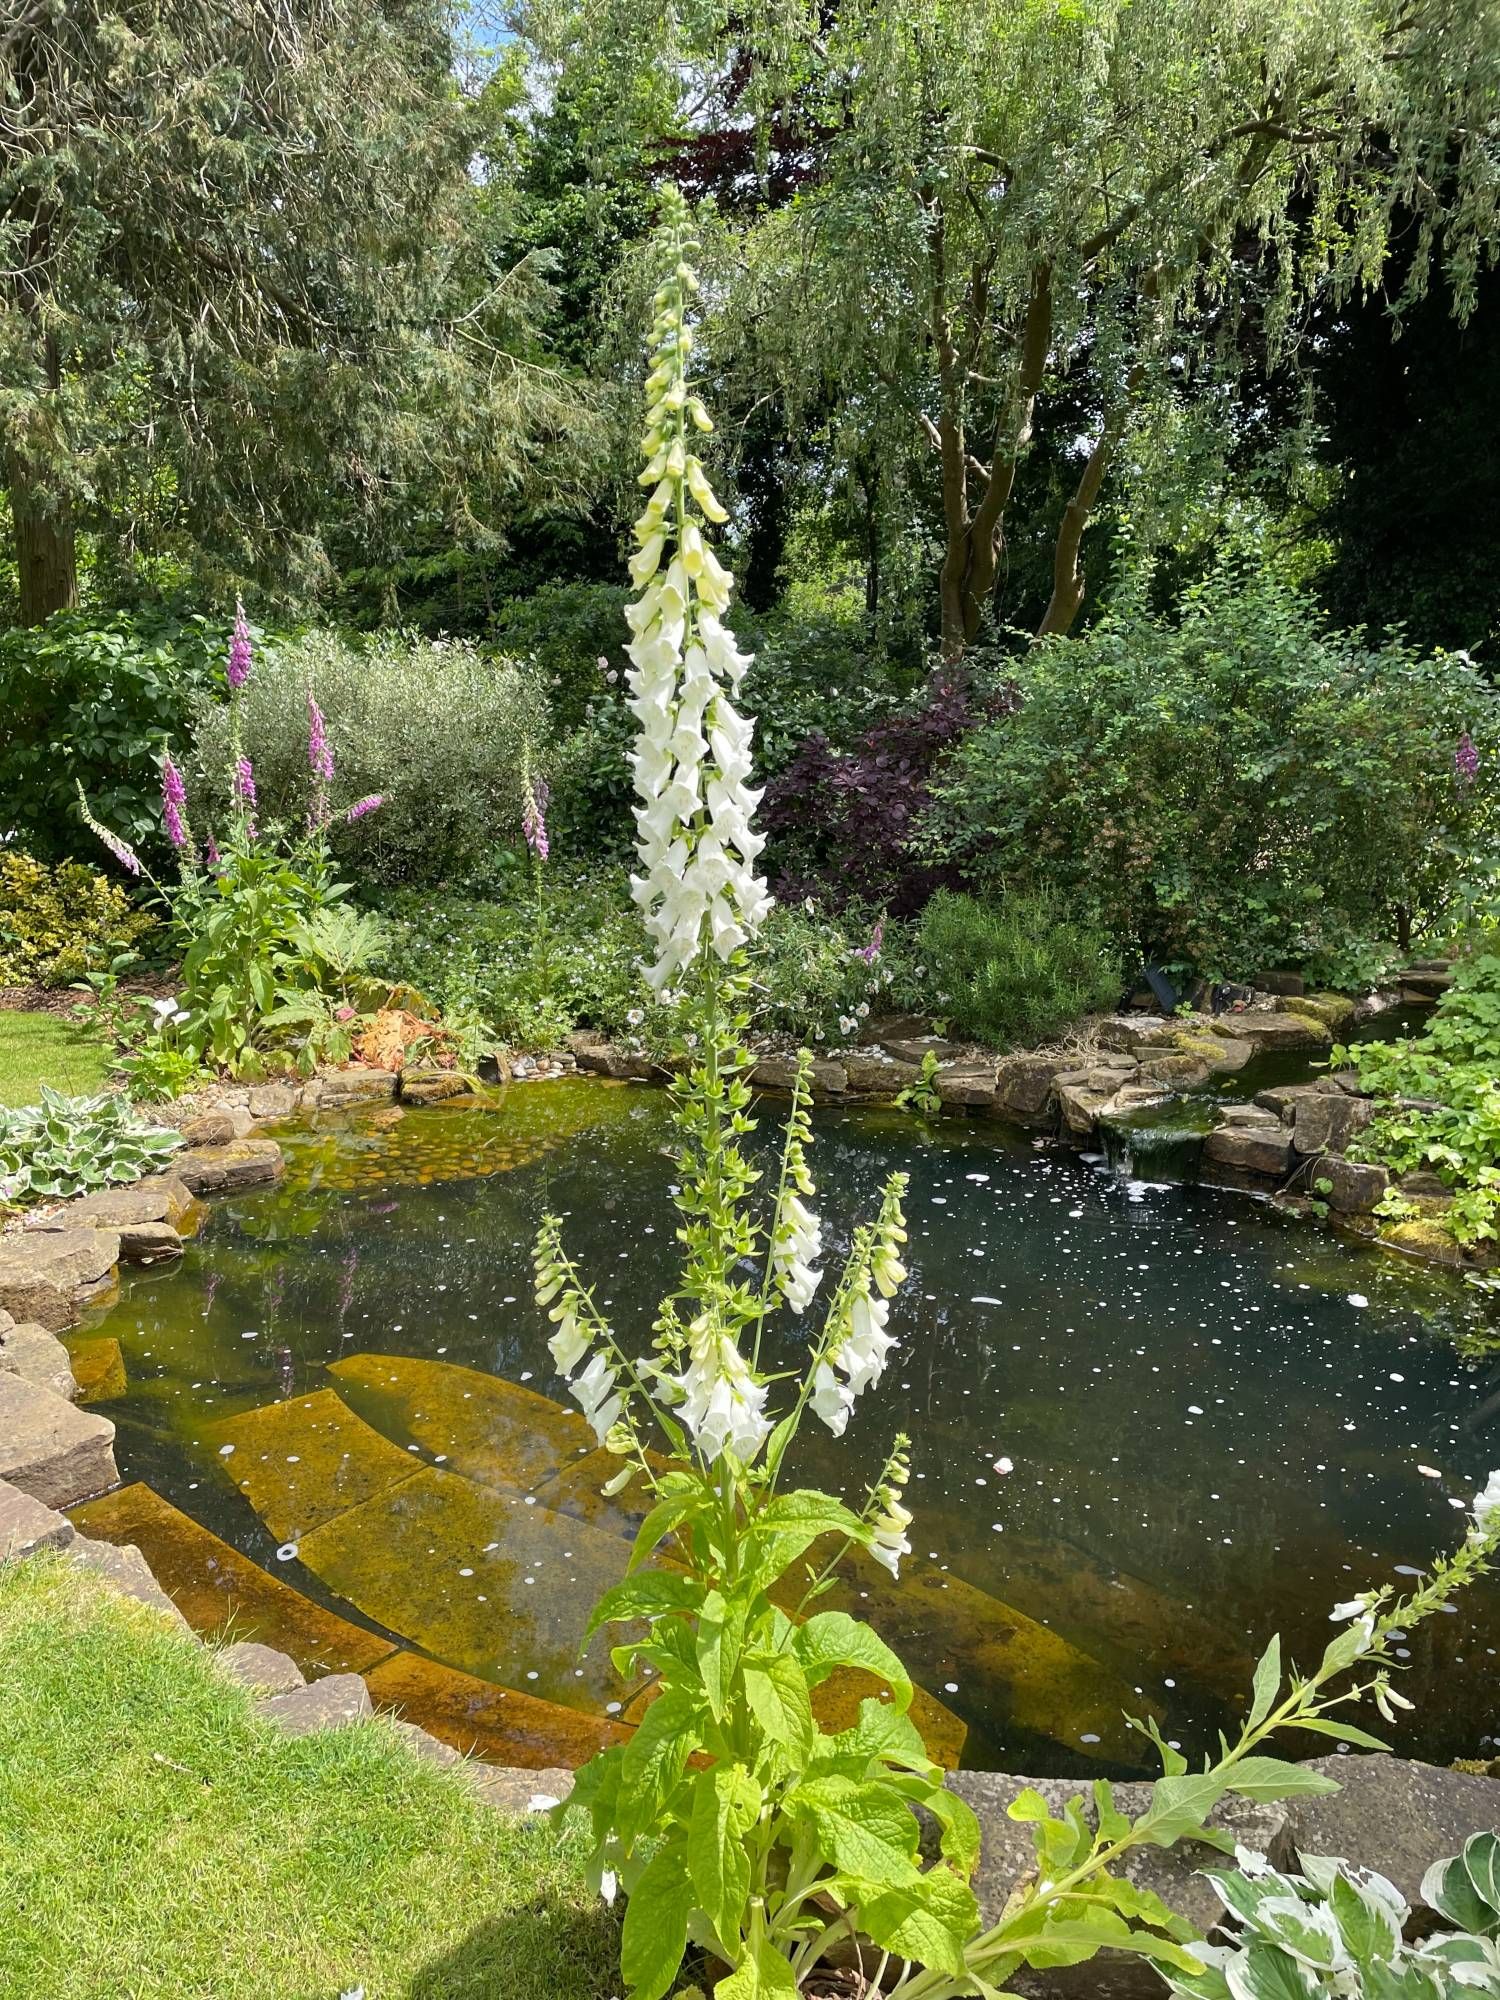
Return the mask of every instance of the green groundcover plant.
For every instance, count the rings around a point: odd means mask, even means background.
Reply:
[[[43,1085],[39,1104],[9,1111],[0,1106],[0,1203],[65,1198],[133,1182],[164,1167],[183,1142],[177,1132],[151,1126],[135,1115],[126,1097],[116,1092],[72,1098]]]
[[[1163,1766],[1145,1811],[1129,1819],[1100,1780],[1091,1827],[1077,1799],[1058,1817],[1032,1792],[1012,1812],[1035,1828],[1038,1874],[984,1930],[970,1881],[980,1837],[970,1809],[949,1793],[909,1715],[913,1686],[898,1658],[864,1623],[817,1606],[842,1555],[857,1546],[895,1573],[909,1545],[907,1440],[898,1435],[858,1508],[782,1480],[787,1451],[807,1416],[842,1434],[857,1396],[879,1384],[895,1341],[889,1309],[904,1280],[904,1175],[893,1175],[834,1276],[816,1211],[804,1056],[767,1209],[756,1212],[757,1175],[741,1145],[751,1126],[745,1043],[748,946],[767,914],[748,779],[753,722],[733,705],[747,662],[722,623],[731,581],[707,544],[706,525],[725,517],[691,445],[710,422],[687,377],[692,242],[684,203],[668,192],[647,388],[646,507],[637,525],[630,649],[640,871],[632,884],[654,952],[646,980],[675,1018],[686,1072],[675,1093],[679,1279],[660,1306],[645,1355],[617,1331],[564,1245],[560,1219],[545,1217],[535,1245],[537,1297],[555,1325],[550,1352],[603,1446],[620,1461],[607,1494],[641,1479],[652,1495],[625,1577],[596,1606],[588,1629],[616,1628],[615,1667],[656,1690],[635,1733],[585,1766],[560,1814],[586,1816],[593,1835],[592,1877],[606,1893],[626,1889],[621,1969],[633,2000],[664,2000],[691,1954],[719,2000],[794,2000],[836,1944],[860,1953],[867,1989],[905,2000],[992,2000],[1018,1968],[1080,1964],[1108,1945],[1191,1979],[1205,1971],[1189,1926],[1115,1868],[1130,1849],[1193,1838],[1229,1844],[1206,1820],[1226,1796],[1270,1800],[1337,1789],[1327,1777],[1267,1754],[1268,1739],[1290,1729],[1379,1749],[1343,1712],[1367,1695],[1388,1718],[1408,1704],[1390,1683],[1396,1642],[1486,1568],[1500,1536],[1500,1472],[1478,1497],[1466,1538],[1407,1599],[1378,1588],[1334,1608],[1335,1632],[1313,1672],[1285,1667],[1275,1640],[1257,1663],[1246,1721],[1216,1759],[1194,1772],[1149,1719],[1139,1726]],[[818,1717],[818,1690],[836,1670],[872,1672],[889,1696],[863,1700],[853,1725],[831,1732]],[[809,1322],[820,1291],[826,1303],[794,1374],[766,1366],[763,1335],[774,1314]],[[922,1855],[918,1810],[936,1824],[937,1853]]]
[[[1469,1245],[1500,1240],[1500,952],[1477,951],[1459,962],[1452,981],[1422,1036],[1399,1042],[1370,1042],[1334,1050],[1333,1061],[1357,1069],[1361,1086],[1378,1100],[1375,1119],[1350,1147],[1355,1156],[1388,1165],[1394,1172],[1435,1171],[1452,1193],[1443,1223],[1458,1242]],[[1394,1190],[1382,1206],[1382,1213],[1397,1218],[1417,1214],[1416,1207]]]
[[[1179,2000],[1341,2000],[1345,1996],[1369,1995],[1369,2000],[1442,2000],[1445,1995],[1469,1992],[1500,1996],[1500,1836],[1486,1830],[1468,1839],[1461,1853],[1433,1864],[1422,1880],[1421,1899],[1447,1923],[1411,1945],[1405,1935],[1412,1912],[1397,1888],[1380,1874],[1336,1858],[1303,1856],[1301,1875],[1278,1873],[1260,1854],[1236,1848],[1237,1872],[1205,1870],[1237,1928],[1231,1943],[1196,1948],[1205,1970],[1197,1976],[1174,1975],[1170,1988]]]

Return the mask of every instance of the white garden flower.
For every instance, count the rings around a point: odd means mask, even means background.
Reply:
[[[810,1405],[815,1415],[838,1437],[844,1433],[855,1399],[854,1390],[840,1380],[826,1361],[820,1361],[815,1367],[812,1380]]]
[[[657,953],[646,977],[658,993],[679,977],[707,947],[726,963],[748,940],[770,907],[770,897],[752,869],[764,841],[750,826],[761,793],[749,787],[753,724],[735,710],[729,697],[750,662],[721,624],[733,583],[705,538],[703,523],[727,519],[688,440],[688,423],[701,431],[712,428],[700,400],[689,392],[685,366],[693,341],[685,316],[688,297],[698,286],[684,254],[692,248],[681,212],[676,269],[656,294],[641,482],[652,490],[634,530],[638,547],[629,567],[642,596],[628,608],[631,708],[640,726],[633,768],[641,871],[630,884]]]
[[[772,1269],[781,1285],[786,1304],[795,1313],[802,1314],[811,1302],[823,1275],[821,1270],[813,1267],[822,1250],[821,1221],[804,1204],[797,1193],[789,1191],[785,1198],[772,1246]]]
[[[1484,1488],[1474,1496],[1472,1538],[1481,1541],[1487,1541],[1500,1535],[1500,1468],[1491,1472]]]
[[[911,1545],[905,1531],[914,1518],[897,1497],[892,1497],[872,1525],[872,1541],[870,1554],[897,1578],[901,1556],[910,1553]]]
[[[689,1366],[675,1381],[682,1399],[677,1412],[709,1465],[715,1464],[727,1449],[743,1466],[752,1463],[773,1426],[765,1413],[767,1386],[755,1379],[734,1341],[701,1319],[688,1329]]]

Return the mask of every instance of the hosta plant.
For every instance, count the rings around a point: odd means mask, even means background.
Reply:
[[[1228,1944],[1196,1947],[1205,1969],[1197,1975],[1174,1975],[1170,1987],[1181,2000],[1344,2000],[1344,1996],[1369,1996],[1369,2000],[1451,2000],[1466,1994],[1500,1995],[1500,1836],[1483,1831],[1468,1840],[1460,1854],[1435,1864],[1422,1881],[1422,1900],[1450,1924],[1409,1945],[1405,1933],[1412,1910],[1387,1878],[1337,1858],[1303,1856],[1301,1875],[1279,1873],[1258,1853],[1236,1849],[1237,1871],[1206,1871],[1236,1926]]]
[[[690,1957],[718,2000],[782,2000],[812,1990],[835,1947],[857,1954],[866,1991],[909,2000],[991,1999],[1019,1967],[1081,1963],[1106,1946],[1135,1952],[1185,1976],[1203,1971],[1188,1925],[1114,1869],[1130,1848],[1196,1838],[1226,1844],[1205,1820],[1228,1794],[1262,1801],[1334,1789],[1329,1779],[1266,1754],[1271,1735],[1291,1729],[1376,1747],[1342,1712],[1368,1695],[1388,1717],[1405,1701],[1390,1685],[1394,1643],[1485,1567],[1500,1530],[1500,1473],[1479,1497],[1467,1539],[1408,1600],[1379,1589],[1334,1609],[1338,1630],[1312,1674],[1284,1670],[1276,1641],[1258,1663],[1247,1721],[1215,1762],[1193,1772],[1152,1720],[1139,1725],[1163,1768],[1144,1813],[1126,1818],[1105,1782],[1056,1817],[1030,1792],[1012,1810],[1035,1827],[1038,1875],[985,1930],[969,1880],[979,1849],[975,1817],[948,1791],[910,1715],[913,1687],[898,1658],[865,1624],[819,1606],[841,1561],[856,1548],[895,1574],[907,1549],[907,1441],[898,1435],[859,1505],[784,1480],[792,1443],[808,1415],[841,1435],[857,1396],[879,1383],[895,1340],[889,1308],[904,1279],[904,1175],[893,1175],[836,1277],[822,1262],[804,1054],[771,1185],[748,1158],[747,947],[765,916],[749,777],[752,724],[732,700],[747,663],[722,623],[731,583],[708,544],[707,525],[725,517],[693,445],[712,426],[688,379],[691,242],[684,205],[670,196],[647,384],[646,507],[636,530],[630,681],[641,871],[632,884],[654,952],[646,977],[678,1022],[676,1185],[681,1271],[657,1313],[646,1353],[613,1326],[548,1216],[536,1240],[537,1298],[555,1323],[550,1352],[603,1446],[618,1462],[607,1495],[638,1482],[649,1497],[625,1580],[602,1597],[588,1628],[615,1627],[614,1668],[637,1688],[639,1726],[585,1767],[561,1812],[588,1816],[595,1881],[627,1890],[621,1965],[632,2000],[664,2000]],[[837,1728],[824,1705],[828,1681],[854,1668],[883,1685]],[[790,1329],[806,1327],[800,1368],[781,1367]],[[919,1810],[936,1828],[936,1852],[922,1851]]]
[[[0,1201],[17,1202],[39,1199],[59,1199],[135,1181],[164,1167],[183,1142],[178,1133],[146,1124],[134,1114],[125,1095],[108,1093],[74,1099],[43,1085],[39,1104],[14,1110],[0,1109]]]

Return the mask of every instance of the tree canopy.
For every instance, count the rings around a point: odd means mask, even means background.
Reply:
[[[476,106],[458,85],[442,0],[24,0],[0,30],[0,384],[23,619],[35,620],[77,598],[75,539],[81,526],[218,563],[233,574],[316,579],[341,516],[358,516],[377,550],[391,520],[436,515],[454,540],[496,533],[497,501],[575,493],[586,454],[588,410],[577,383],[546,355],[538,330],[550,304],[544,256],[507,253],[511,217],[475,172]]]

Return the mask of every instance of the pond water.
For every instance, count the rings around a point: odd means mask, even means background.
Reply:
[[[897,1426],[913,1433],[914,1556],[895,1591],[862,1572],[844,1594],[904,1650],[926,1688],[968,1726],[964,1762],[1054,1775],[1139,1768],[1119,1708],[1150,1709],[1189,1752],[1202,1749],[1243,1698],[1254,1653],[1279,1628],[1288,1654],[1311,1664],[1329,1635],[1328,1608],[1370,1583],[1403,1578],[1462,1531],[1461,1505],[1500,1456],[1500,1361],[1459,1359],[1453,1335],[1483,1331],[1484,1301],[1460,1286],[1226,1192],[1125,1181],[1095,1162],[988,1122],[947,1119],[929,1130],[892,1111],[820,1113],[815,1165],[828,1240],[842,1247],[893,1167],[910,1173],[911,1281],[892,1312],[900,1343],[881,1393],[864,1397],[842,1441],[810,1424],[797,1472],[852,1497],[862,1493]],[[588,1497],[558,1500],[526,1453],[553,1421],[540,1404],[496,1402],[465,1368],[546,1397],[561,1396],[529,1285],[529,1241],[542,1210],[554,1207],[603,1304],[643,1349],[671,1255],[667,1102],[660,1092],[582,1079],[497,1092],[492,1109],[348,1114],[285,1136],[289,1177],[278,1189],[221,1203],[177,1271],[138,1274],[97,1329],[121,1342],[128,1386],[109,1406],[123,1479],[139,1480],[307,1594],[469,1672],[583,1708],[612,1698],[597,1652],[580,1668],[574,1643],[605,1541]],[[1489,1749],[1500,1648],[1500,1583],[1488,1582],[1412,1637],[1406,1750],[1444,1760]],[[763,1106],[762,1143],[775,1141],[775,1107]],[[378,1496],[411,1473],[395,1509]]]

